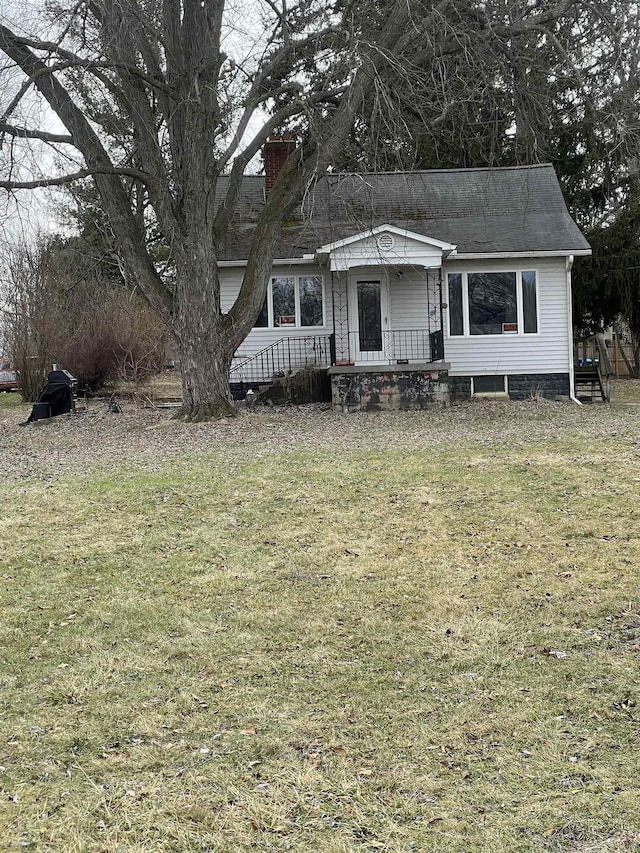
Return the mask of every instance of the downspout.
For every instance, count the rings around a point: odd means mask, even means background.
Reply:
[[[572,296],[571,285],[571,272],[574,260],[574,256],[570,255],[566,257],[566,291],[568,318],[568,350],[569,372],[570,392],[569,396],[572,402],[582,407],[582,404],[575,395],[575,380],[574,365],[573,342]]]

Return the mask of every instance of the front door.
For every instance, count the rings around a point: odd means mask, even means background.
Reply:
[[[349,309],[350,321],[350,350],[352,359],[357,363],[367,362],[384,364],[387,360],[385,351],[388,347],[388,305],[386,281],[381,277],[359,275],[351,277]]]

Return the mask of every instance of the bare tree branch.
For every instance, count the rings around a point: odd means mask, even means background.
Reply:
[[[15,137],[38,139],[47,142],[73,145],[73,138],[69,135],[52,133],[44,130],[32,129],[11,125],[4,122],[0,122],[0,134],[8,134]]]
[[[332,26],[310,36],[295,41],[289,41],[269,59],[265,63],[253,76],[250,90],[245,99],[243,111],[231,140],[219,159],[219,166],[222,171],[236,153],[258,105],[265,100],[276,95],[279,87],[274,87],[273,91],[268,87],[263,91],[266,81],[285,65],[286,61],[296,53],[303,53],[310,44],[322,44],[324,39],[341,31],[339,26]]]
[[[5,189],[10,191],[22,189],[33,189],[43,187],[61,186],[89,177],[100,175],[120,175],[132,177],[143,182],[149,177],[143,172],[133,169],[115,167],[110,169],[102,168],[86,169],[80,170],[74,173],[57,177],[45,178],[29,181],[0,180],[0,188]]]
[[[94,173],[104,201],[109,209],[109,217],[117,238],[130,254],[131,263],[140,278],[139,282],[151,304],[161,317],[168,321],[170,317],[171,305],[165,286],[157,274],[145,248],[142,234],[132,214],[127,196],[109,158],[96,133],[64,87],[60,84],[52,73],[39,73],[47,68],[41,59],[37,57],[5,26],[0,23],[0,47],[21,69],[28,78],[34,79],[37,88],[66,127],[74,141],[74,145],[82,152],[89,172]]]

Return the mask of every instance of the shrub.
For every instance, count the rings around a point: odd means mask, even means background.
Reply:
[[[139,382],[159,371],[164,364],[167,347],[167,336],[163,326],[141,297],[127,289],[121,279],[106,276],[103,269],[72,248],[77,238],[42,243],[33,251],[23,247],[13,252],[10,263],[10,291],[6,301],[7,348],[21,376],[22,393],[25,401],[35,401],[47,373],[54,363],[72,373],[82,386],[94,391],[109,381],[123,379]]]

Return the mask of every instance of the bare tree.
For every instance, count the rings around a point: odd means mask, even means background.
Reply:
[[[6,335],[5,349],[20,374],[22,394],[25,400],[33,401],[42,387],[43,379],[54,362],[74,374],[82,386],[95,390],[108,381],[119,379],[138,382],[160,371],[165,363],[167,344],[165,328],[138,294],[128,291],[114,274],[100,249],[79,237],[66,239],[50,237],[37,240],[32,247],[6,245],[7,272],[3,284],[3,324]]]
[[[59,329],[55,321],[56,314],[53,294],[49,291],[47,278],[39,251],[22,247],[4,245],[7,269],[5,285],[4,322],[6,341],[6,351],[11,357],[13,365],[19,372],[22,396],[25,401],[34,402],[42,385],[43,378],[50,367],[51,354],[59,344]]]
[[[394,105],[387,83],[412,82],[417,68],[437,69],[439,58],[454,53],[464,56],[471,40],[508,42],[571,12],[573,0],[522,2],[506,8],[503,3],[403,0],[259,0],[239,11],[223,0],[83,0],[55,9],[55,37],[36,37],[14,24],[0,23],[0,47],[23,82],[8,96],[0,118],[0,131],[9,144],[8,175],[0,184],[9,190],[67,183],[92,176],[129,275],[173,335],[181,359],[185,417],[195,420],[231,413],[227,378],[232,356],[250,330],[262,307],[278,235],[311,180],[339,158],[365,99],[374,91],[379,105]],[[270,133],[295,126],[301,142],[280,173],[256,226],[239,296],[228,313],[221,312],[218,249],[232,225],[244,171]],[[23,179],[19,169],[25,143],[36,143],[58,152],[58,161],[70,166],[67,172]],[[35,94],[48,103],[64,127],[57,129],[34,126],[27,116]],[[169,248],[171,274],[163,273],[149,247],[154,234]],[[227,176],[224,199],[216,191],[222,174]],[[242,20],[253,13],[255,20],[250,28]]]

